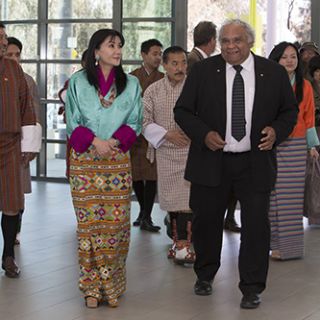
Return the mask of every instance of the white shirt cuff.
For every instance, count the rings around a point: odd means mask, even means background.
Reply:
[[[165,136],[167,132],[167,130],[160,126],[154,123],[150,123],[152,124],[148,124],[143,131],[143,134],[146,139],[147,140],[148,140],[155,149],[158,149],[165,141],[164,135]]]
[[[39,152],[41,148],[42,134],[42,128],[41,126],[38,122],[36,125],[32,125],[24,126],[22,128],[21,151],[24,152],[32,152],[37,153]]]

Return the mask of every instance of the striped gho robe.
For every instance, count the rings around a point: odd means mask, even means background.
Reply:
[[[23,72],[20,66],[14,61],[2,57],[0,60],[0,211],[15,215],[19,210],[24,208],[24,198],[23,185],[21,179],[21,136],[22,126],[36,125],[36,118],[26,80]]]
[[[144,112],[143,128],[145,137],[156,149],[157,170],[158,178],[158,190],[159,204],[162,210],[170,212],[183,211],[190,211],[189,204],[190,183],[184,179],[184,175],[189,148],[189,145],[185,147],[179,147],[164,139],[165,133],[170,130],[181,129],[174,120],[173,109],[178,98],[182,90],[185,81],[184,80],[174,86],[173,87],[167,76],[154,83],[147,88],[144,94],[143,100]],[[145,129],[149,126],[149,129]]]

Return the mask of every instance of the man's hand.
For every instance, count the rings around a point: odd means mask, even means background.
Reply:
[[[190,141],[188,137],[180,130],[169,130],[166,134],[164,138],[168,141],[179,147],[186,147],[189,143]]]
[[[37,155],[37,153],[29,152],[22,152],[22,163],[24,167],[26,167],[30,164],[28,163],[33,160]]]
[[[111,155],[117,149],[116,144],[117,144],[115,139],[111,138],[107,140],[102,140],[96,137],[95,137],[92,143],[92,144],[95,148],[95,154],[101,157],[106,157]]]
[[[220,150],[218,149],[223,149],[226,144],[226,143],[216,131],[211,131],[206,135],[205,139],[205,143],[208,148],[213,151]]]
[[[258,148],[262,151],[271,150],[276,140],[276,135],[275,130],[271,127],[265,127],[261,132],[264,136],[265,137],[261,138],[261,144],[258,145]]]

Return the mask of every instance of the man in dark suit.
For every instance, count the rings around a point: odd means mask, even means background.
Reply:
[[[193,35],[194,43],[194,47],[188,55],[188,62],[187,73],[189,73],[192,67],[195,63],[204,59],[208,57],[215,51],[216,43],[216,37],[217,33],[216,29],[216,25],[209,21],[200,21],[194,29]]]
[[[243,295],[240,306],[249,309],[257,308],[260,303],[260,293],[265,289],[268,267],[270,236],[270,229],[268,216],[270,192],[274,185],[276,177],[276,167],[275,146],[283,141],[291,132],[296,122],[298,109],[286,71],[280,66],[264,58],[255,55],[250,51],[254,42],[254,32],[247,23],[237,19],[227,21],[221,28],[219,39],[221,46],[221,55],[209,58],[194,66],[186,81],[183,91],[175,106],[175,120],[191,140],[189,155],[184,177],[191,182],[190,206],[194,213],[193,230],[193,238],[196,257],[194,268],[197,278],[194,288],[196,295],[210,295],[212,291],[212,281],[220,266],[223,229],[223,219],[230,193],[233,191],[241,206],[241,240],[239,257],[240,289]]]

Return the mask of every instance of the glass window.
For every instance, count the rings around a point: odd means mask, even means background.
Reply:
[[[88,19],[93,18],[112,19],[113,4],[113,0],[94,1],[82,0],[48,0],[48,13],[49,19],[74,18],[83,18]]]
[[[24,72],[28,74],[37,82],[37,65],[33,63],[22,63],[21,65],[22,67]]]
[[[26,0],[22,1],[10,0],[3,0],[1,1],[0,2],[0,6],[1,20],[26,20],[37,19],[38,17],[38,0]]]
[[[310,40],[311,34],[311,0],[285,0],[277,1],[272,16],[273,21],[267,22],[267,0],[256,0],[256,13],[250,13],[250,1],[226,0],[215,1],[209,0],[188,1],[188,52],[193,48],[193,29],[199,21],[206,20],[212,21],[219,27],[225,19],[234,18],[239,18],[248,22],[250,21],[250,14],[254,15],[255,25],[251,27],[255,28],[256,38],[254,50],[257,54],[268,55],[266,48],[266,34],[267,30],[275,30],[275,36],[274,43],[268,45],[272,47],[281,41],[288,41],[293,42],[297,41],[302,42]],[[217,42],[217,52],[219,52],[219,45]]]
[[[47,177],[65,177],[66,163],[66,146],[65,144],[51,143],[47,143]]]
[[[31,176],[36,176],[36,172],[37,160],[37,156],[35,159],[30,162],[30,172]]]
[[[132,17],[171,17],[172,13],[171,0],[161,0],[163,1],[155,0],[141,0],[137,1],[127,0],[123,0],[123,15],[125,18]]]
[[[249,16],[249,0],[244,1],[232,0],[213,1],[209,0],[199,0],[195,1],[188,1],[188,22],[187,41],[187,45],[188,51],[191,51],[193,44],[193,30],[196,25],[201,21],[212,21],[215,25],[220,26],[226,19],[235,18],[239,18],[244,20],[248,20]],[[219,46],[218,42],[216,46]]]
[[[138,68],[142,65],[138,64],[130,65],[129,64],[125,64],[124,63],[123,68],[126,73],[129,73]]]
[[[268,0],[259,0],[257,7],[257,15],[261,23],[261,27],[259,30],[262,36],[261,54],[268,55],[272,49],[274,45],[282,41],[297,42],[302,43],[311,39],[311,0],[297,0],[293,2],[289,0],[278,1],[276,8],[268,8]],[[271,42],[266,43],[267,30],[274,34],[274,39],[267,39]],[[273,14],[267,18],[267,9],[273,10]]]
[[[64,117],[63,114],[59,114],[60,104],[48,104],[47,107],[47,139],[62,140],[66,140],[66,125],[64,121]]]
[[[78,23],[74,24],[48,24],[48,46],[47,59],[80,59],[83,51],[87,49],[90,38],[94,32],[100,29],[105,28],[111,28],[111,24],[107,23]]]
[[[66,80],[68,80],[74,72],[81,69],[81,65],[79,64],[48,64],[47,67],[47,98],[50,99],[59,99],[58,94],[59,91],[63,86]]]
[[[146,40],[153,38],[158,39],[163,45],[163,49],[171,45],[171,30],[172,24],[168,22],[169,23],[145,22],[138,22],[136,23],[123,23],[123,33],[125,40],[125,44],[123,49],[123,53],[124,59],[135,60],[141,60],[140,51],[141,43]]]
[[[35,24],[11,24],[6,26],[6,32],[8,36],[11,36],[15,37],[21,41],[23,45],[22,56],[23,54],[23,59],[36,59],[38,58],[37,51],[37,47],[38,41],[37,37],[38,33],[38,26]]]

